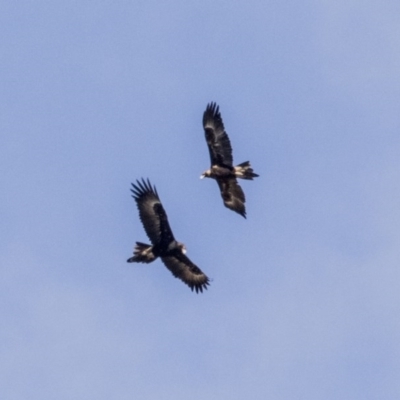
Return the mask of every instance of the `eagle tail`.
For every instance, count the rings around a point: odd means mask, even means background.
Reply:
[[[253,178],[260,176],[254,172],[251,166],[249,161],[246,161],[234,167],[235,176],[238,178],[249,180],[253,180]]]
[[[155,260],[157,258],[156,257],[153,252],[153,247],[150,245],[145,244],[140,242],[136,242],[136,245],[134,249],[133,256],[126,261],[130,263],[132,262],[149,263]]]

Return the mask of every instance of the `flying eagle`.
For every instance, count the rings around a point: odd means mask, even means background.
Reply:
[[[232,149],[230,141],[225,129],[217,104],[213,102],[208,104],[203,116],[203,125],[211,161],[211,168],[205,171],[200,178],[208,177],[216,180],[220,189],[221,195],[225,206],[246,218],[245,201],[245,196],[243,191],[237,182],[237,178],[252,180],[260,175],[254,173],[249,161],[243,162],[235,167],[233,166]]]
[[[175,239],[169,224],[167,215],[160,200],[155,186],[152,186],[149,180],[145,181],[142,177],[141,183],[138,179],[136,185],[132,183],[133,188],[131,191],[138,207],[140,219],[143,225],[147,235],[152,245],[137,242],[133,253],[133,257],[129,258],[126,262],[133,262],[150,263],[160,256],[162,261],[175,277],[180,279],[185,283],[193,290],[202,292],[209,284],[209,278],[185,255],[186,251],[185,245],[175,240]]]

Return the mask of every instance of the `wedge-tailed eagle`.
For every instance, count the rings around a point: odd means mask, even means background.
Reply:
[[[233,166],[232,149],[230,141],[224,127],[219,108],[216,103],[212,102],[208,104],[203,116],[203,125],[210,156],[211,163],[211,167],[202,174],[201,178],[207,177],[215,179],[218,184],[224,204],[228,208],[238,213],[246,219],[245,200],[245,195],[236,178],[251,180],[259,175],[254,173],[249,161],[244,162],[236,166]]]
[[[152,245],[137,242],[133,252],[133,256],[126,261],[131,262],[150,263],[160,256],[162,261],[175,277],[180,279],[190,287],[192,291],[201,292],[209,286],[209,278],[185,255],[186,249],[185,244],[176,241],[169,224],[167,215],[160,200],[155,186],[152,186],[149,180],[142,179],[142,181],[137,180],[136,184],[132,184],[132,196],[136,201],[141,222]]]

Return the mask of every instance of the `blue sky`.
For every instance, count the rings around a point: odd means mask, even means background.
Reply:
[[[1,64],[0,173],[0,264],[1,268],[0,397],[7,400],[80,399],[190,399],[358,400],[400,398],[400,135],[399,99],[400,95],[400,5],[393,1],[260,1],[144,2],[78,1],[3,1],[0,7]],[[158,261],[150,265],[127,264],[135,241],[147,240],[129,191],[131,181],[148,176],[157,187],[177,239],[186,243],[189,257],[213,280],[208,292],[196,296]],[[223,207],[215,182],[198,178],[210,165],[201,124],[203,111],[210,100],[218,103],[233,146],[235,163],[250,160],[260,179],[241,183],[247,198],[247,220]]]

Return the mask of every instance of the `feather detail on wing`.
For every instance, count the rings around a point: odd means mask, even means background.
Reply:
[[[146,232],[146,233],[153,245],[158,244],[162,242],[167,243],[175,239],[174,237],[168,221],[167,215],[162,205],[154,185],[152,188],[150,181],[142,179],[142,181],[137,180],[136,184],[132,184],[133,189],[131,189],[132,195],[136,202],[139,212],[140,219]]]
[[[233,163],[232,154],[232,147],[228,136],[225,130],[223,122],[219,110],[219,106],[213,102],[208,104],[203,116],[203,125],[206,139],[210,155],[211,165],[217,164],[232,167]]]
[[[245,197],[244,193],[242,189],[238,183],[235,177],[227,177],[229,178],[217,179],[220,190],[222,198],[226,207],[238,213],[246,219],[245,202]]]
[[[175,277],[180,279],[190,287],[191,289],[196,291],[196,293],[201,292],[206,289],[209,284],[209,278],[193,263],[192,263],[188,257],[181,253],[177,253],[176,255],[167,256],[162,258],[162,260],[165,265],[172,273]]]

